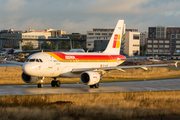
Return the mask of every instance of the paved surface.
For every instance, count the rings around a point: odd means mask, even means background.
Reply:
[[[133,91],[144,91],[149,90],[147,91],[154,90],[179,90],[180,88],[180,78],[176,78],[176,79],[155,80],[141,81],[123,82],[118,82],[100,83],[100,88],[88,88],[90,87],[82,84],[62,84],[61,87],[58,87],[52,88],[50,84],[46,84],[43,88],[37,88],[37,85],[1,85],[0,88],[0,95],[13,94],[17,94],[21,95],[28,94],[50,94],[69,93],[84,93],[103,92],[114,92]]]

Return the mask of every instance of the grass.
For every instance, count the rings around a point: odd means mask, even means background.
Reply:
[[[150,79],[154,79],[167,78],[180,77],[180,73],[179,75],[180,70],[178,69],[157,68],[156,68],[151,68],[147,71],[142,70],[144,69],[126,69],[126,72],[118,71],[119,70],[114,70],[110,71],[110,74],[105,74],[102,78],[101,82],[119,81],[127,81],[138,80],[142,80],[146,79],[146,80]],[[1,74],[0,75],[0,84],[26,84],[22,81],[21,77],[22,71],[22,67],[0,67]],[[80,82],[80,79],[78,78],[57,78],[60,79],[62,83],[75,83]],[[51,78],[45,78],[44,83],[50,83],[53,79]]]
[[[56,95],[24,96],[13,95],[3,96],[0,97],[0,113],[1,119],[14,119],[18,120],[25,119],[34,119],[34,120],[38,119],[45,120],[64,119],[73,120],[77,119],[82,120],[91,120],[95,119],[102,120],[138,120],[142,117],[144,118],[141,120],[150,120],[161,119],[160,115],[161,116],[165,115],[162,120],[179,120],[180,116],[180,91],[164,91],[158,92],[153,91],[149,92],[135,92],[113,93],[101,93],[79,94],[62,94]]]

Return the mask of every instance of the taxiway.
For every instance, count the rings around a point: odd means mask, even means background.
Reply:
[[[179,90],[180,88],[180,78],[173,78],[171,79],[153,80],[138,81],[120,82],[112,82],[100,83],[100,87],[98,88],[89,88],[89,86],[81,84],[61,84],[61,87],[57,87],[53,88],[50,84],[45,84],[43,88],[37,88],[37,85],[0,85],[0,95],[16,94],[20,95],[24,95],[31,94],[29,95],[44,94],[49,94],[74,93],[84,93],[103,92],[115,92],[134,91],[150,91],[157,90],[155,91],[162,90]]]

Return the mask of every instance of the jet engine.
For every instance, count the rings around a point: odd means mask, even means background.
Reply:
[[[83,72],[80,77],[82,83],[84,83],[86,85],[93,85],[99,82],[101,78],[99,74],[100,73],[89,71],[85,71],[87,72]]]
[[[43,77],[39,77],[31,76],[28,75],[23,72],[21,76],[22,80],[26,83],[34,83],[38,81],[43,79]]]

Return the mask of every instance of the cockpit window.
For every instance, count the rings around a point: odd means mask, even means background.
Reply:
[[[35,62],[35,59],[30,59],[29,62]]]
[[[30,60],[28,59],[25,61],[28,62]]]
[[[27,59],[26,62],[44,62],[40,59]]]
[[[40,59],[39,60],[40,62],[44,62]]]

